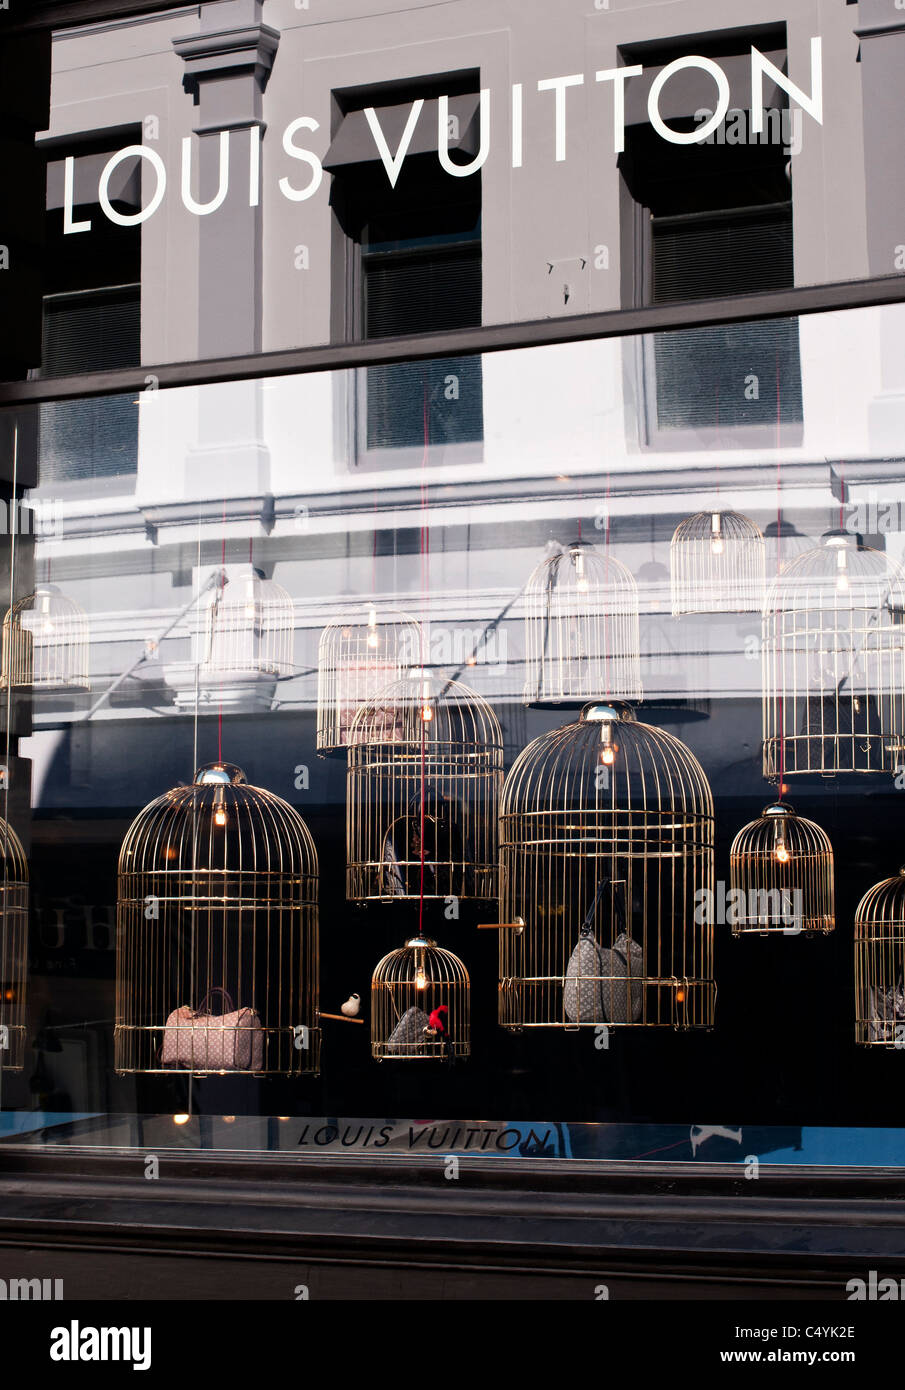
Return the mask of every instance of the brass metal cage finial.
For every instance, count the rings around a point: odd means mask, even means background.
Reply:
[[[292,646],[294,630],[294,611],[292,599],[285,589],[249,565],[221,573],[220,580],[212,589],[201,615],[202,623],[195,637],[195,659],[201,679],[247,680],[255,676],[280,678],[292,674]]]
[[[491,706],[470,688],[447,677],[415,667],[358,712],[349,733],[347,781],[347,895],[350,900],[449,897],[491,900],[497,892],[497,814],[502,775],[502,733]]]
[[[535,739],[516,760],[504,783],[500,813],[501,862],[499,1023],[508,1028],[621,1026],[691,1028],[712,1027],[716,989],[713,974],[713,926],[698,910],[703,894],[712,893],[714,824],[711,790],[701,765],[687,746],[665,731],[638,721],[631,709],[614,701],[586,705],[577,721]]]
[[[357,607],[349,617],[333,621],[325,627],[319,640],[318,663],[317,750],[322,755],[345,750],[348,743],[352,722],[359,709],[376,699],[383,690],[401,677],[405,669],[422,661],[420,625],[408,615],[380,610],[373,602]]]
[[[24,1065],[26,1038],[26,991],[27,981],[29,894],[27,861],[21,842],[9,823],[0,817],[0,851],[3,861],[3,875],[0,881],[0,1070],[20,1071]]]
[[[470,1055],[470,982],[468,973],[461,960],[426,936],[416,936],[406,942],[405,946],[386,955],[376,966],[371,982],[371,1053],[376,1060],[456,1060]]]
[[[577,703],[600,696],[627,699],[641,698],[639,602],[636,582],[628,568],[608,552],[580,542],[546,556],[534,569],[525,588],[526,675],[524,698],[527,704],[550,705]]]
[[[115,1057],[117,1072],[158,1072],[180,1067],[192,1072],[235,1071],[280,1075],[311,1073],[319,1069],[318,982],[318,861],[311,835],[297,810],[268,791],[248,784],[240,768],[219,760],[199,769],[191,786],[178,786],[153,802],[136,817],[123,842],[119,861]]]
[[[770,934],[829,933],[835,928],[833,849],[824,829],[799,815],[786,803],[779,802],[765,807],[761,817],[742,828],[735,837],[730,852],[730,890],[735,893],[730,922],[732,934]]]
[[[682,521],[673,534],[670,549],[670,568],[673,616],[700,613],[760,611],[763,605],[765,585],[765,539],[759,527],[748,518],[735,511],[715,510],[695,514]]]
[[[44,690],[87,689],[89,685],[89,624],[84,610],[54,585],[45,584],[14,604],[4,616],[0,686]]]
[[[905,751],[905,587],[900,570],[880,551],[859,547],[854,536],[843,533],[826,535],[821,544],[792,559],[772,583],[764,607],[763,765],[766,778],[805,773],[871,772],[896,769]]]
[[[857,1044],[905,1049],[905,866],[897,874],[875,885],[861,898],[855,913],[854,950],[855,960],[855,1036]]]

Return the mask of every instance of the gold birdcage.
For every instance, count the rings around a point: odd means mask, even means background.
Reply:
[[[794,774],[893,771],[902,761],[905,744],[905,591],[901,574],[880,551],[859,547],[852,536],[835,533],[788,563],[771,586],[764,607],[763,767],[768,780]]]
[[[201,614],[202,624],[196,635],[195,661],[201,680],[244,680],[257,676],[281,678],[292,673],[292,646],[294,627],[294,611],[291,597],[280,585],[263,577],[260,571],[248,565],[242,573],[224,571],[215,585]]]
[[[497,814],[502,775],[502,734],[494,712],[484,699],[468,687],[444,676],[416,668],[356,714],[349,735],[347,782],[347,896],[350,900],[424,898],[493,899],[497,891]]]
[[[21,1070],[24,1064],[26,1020],[25,1016],[28,946],[29,889],[27,862],[21,842],[10,825],[0,817],[0,853],[3,857],[3,877],[0,883],[0,1070]]]
[[[297,810],[268,791],[248,785],[240,768],[218,761],[200,768],[192,785],[173,788],[141,811],[127,833],[120,854],[118,887],[115,1064],[118,1073],[182,1070],[198,1074],[216,1072],[292,1075],[319,1071],[320,1030],[317,1021],[318,979],[318,861],[312,837]]]
[[[580,542],[546,556],[533,571],[525,588],[526,677],[524,695],[526,704],[542,706],[581,703],[594,698],[637,700],[641,697],[639,604],[636,582],[629,569],[608,552]]]
[[[765,583],[765,539],[756,524],[737,512],[715,510],[695,514],[682,521],[673,534],[670,549],[671,588],[673,615],[725,612],[760,612],[763,606]]]
[[[700,763],[683,743],[664,730],[638,722],[628,705],[592,704],[583,708],[579,720],[538,738],[521,753],[505,780],[500,812],[501,874],[499,1022],[506,1028],[618,1026],[704,1028],[714,1024],[713,923],[701,907],[713,889],[714,818],[711,791]]]
[[[1,686],[5,688],[28,688],[45,691],[89,688],[89,628],[87,616],[81,607],[61,592],[55,585],[45,584],[14,604],[5,615],[3,629]]]
[[[375,969],[371,985],[371,1053],[376,1060],[454,1060],[468,1057],[470,1052],[470,982],[468,972],[460,959],[425,936],[417,936],[406,942],[405,946],[384,956]]]
[[[353,719],[360,708],[375,699],[381,691],[401,677],[405,669],[421,662],[421,628],[414,619],[403,614],[379,612],[377,607],[369,602],[346,619],[334,621],[325,627],[320,637],[318,660],[317,751],[322,756],[346,749]]]
[[[813,822],[797,815],[791,806],[780,802],[765,807],[761,817],[739,830],[730,850],[730,891],[735,894],[729,919],[733,935],[756,933],[808,934],[833,932],[835,926],[833,850],[825,831]]]
[[[854,940],[855,970],[856,1043],[905,1049],[905,866],[896,875],[870,887],[856,908]]]

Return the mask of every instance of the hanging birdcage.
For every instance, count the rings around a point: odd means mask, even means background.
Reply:
[[[347,897],[351,900],[417,898],[493,899],[497,890],[497,814],[502,775],[502,734],[492,707],[471,689],[447,677],[416,668],[356,714],[349,737],[347,783]]]
[[[373,700],[388,686],[399,679],[406,669],[422,662],[420,625],[405,614],[379,612],[374,604],[368,604],[347,619],[330,622],[320,636],[318,659],[317,752],[322,755],[346,749],[353,720],[359,709]]]
[[[787,564],[772,584],[764,608],[763,767],[768,780],[793,774],[892,771],[901,764],[905,750],[905,587],[901,574],[880,551],[858,547],[853,537],[835,533]]]
[[[14,604],[4,617],[0,686],[47,691],[88,688],[89,629],[87,616],[82,608],[53,585],[45,584]]]
[[[526,676],[524,698],[528,705],[580,704],[594,698],[637,700],[641,698],[639,602],[636,583],[630,571],[607,551],[601,552],[588,544],[578,543],[546,556],[533,570],[525,589]]]
[[[29,897],[27,862],[21,842],[10,825],[0,817],[0,853],[3,859],[3,876],[0,882],[0,1070],[21,1070],[24,1064],[25,1048]]]
[[[670,552],[672,607],[674,616],[701,613],[762,611],[765,583],[765,541],[761,530],[746,517],[736,512],[715,510],[695,514],[682,521],[672,537]]]
[[[203,623],[196,635],[195,661],[202,681],[236,682],[256,677],[284,677],[292,673],[292,645],[294,629],[294,612],[292,599],[285,589],[250,566],[224,573],[212,589],[201,615]]]
[[[728,905],[731,930],[734,935],[750,933],[814,934],[835,930],[833,850],[827,834],[817,824],[797,815],[791,806],[781,802],[765,807],[761,817],[739,830],[730,850],[730,892],[736,895]]]
[[[700,909],[712,893],[714,824],[711,790],[700,763],[682,742],[663,730],[638,722],[627,705],[586,705],[577,721],[538,738],[523,751],[506,778],[501,802],[500,1023],[507,1028],[623,1026],[693,1028],[712,1027],[715,998],[712,920]]]
[[[855,968],[856,1043],[866,1045],[893,1047],[905,1051],[905,866],[896,876],[886,879],[869,889],[856,907],[854,936]]]
[[[240,769],[219,761],[199,769],[193,784],[170,790],[139,813],[125,837],[119,859],[115,1063],[117,1072],[187,1071],[295,1075],[319,1070],[318,983],[318,867],[315,847],[304,821],[293,807],[266,790],[248,785]]]
[[[425,936],[418,936],[406,942],[405,946],[384,956],[375,969],[371,985],[371,1054],[376,1059],[454,1060],[467,1057],[470,1052],[470,982],[468,972],[460,959]]]

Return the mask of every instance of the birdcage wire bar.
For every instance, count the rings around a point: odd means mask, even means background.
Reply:
[[[488,900],[496,897],[498,880],[497,821],[503,763],[502,732],[491,706],[470,688],[446,676],[421,669],[412,670],[357,713],[349,735],[347,775],[347,897],[352,901],[448,898]]]
[[[321,756],[345,750],[354,717],[363,706],[373,701],[385,688],[401,678],[405,670],[422,662],[422,629],[415,619],[405,614],[380,610],[374,603],[367,603],[347,617],[331,622],[323,630],[319,641],[316,749]]]
[[[27,862],[23,847],[16,833],[6,820],[0,818],[0,852],[3,856],[3,876],[0,882],[0,1069],[7,1071],[20,1071],[24,1065],[26,1045],[26,1001],[28,950],[29,879]]]
[[[765,590],[765,539],[758,526],[747,517],[734,511],[713,510],[697,513],[683,520],[675,530],[670,547],[670,572],[673,615],[677,617],[687,614],[762,611]]]
[[[525,635],[526,657],[525,703],[538,706],[580,704],[595,698],[634,700],[641,699],[639,598],[636,582],[628,568],[607,549],[603,551],[585,543],[577,543],[545,556],[531,573],[525,589]]]
[[[458,957],[425,936],[416,936],[382,958],[374,970],[371,985],[371,1054],[375,1060],[458,1060],[470,1056],[470,980],[466,967]],[[435,1009],[440,1015],[441,1028],[431,1028],[430,1021]]]
[[[27,688],[38,690],[86,689],[89,685],[89,649],[90,639],[88,618],[83,609],[54,585],[46,584],[14,603],[4,616],[0,684],[4,688]]]
[[[249,785],[239,767],[219,761],[200,768],[192,785],[172,788],[137,815],[123,842],[119,863],[117,925],[115,1064],[118,1073],[230,1071],[269,1075],[300,1075],[319,1071],[318,979],[319,963],[317,854],[310,832],[296,809],[265,789]],[[216,1066],[218,1044],[231,1059],[226,1066]],[[219,1025],[217,1012],[236,1017],[231,1024]],[[169,1057],[164,1061],[164,1035],[169,1024]],[[172,1018],[177,1010],[187,1010],[198,1018]],[[212,1026],[202,1019],[214,1014]]]
[[[199,678],[205,681],[258,676],[281,678],[292,674],[292,647],[294,631],[294,608],[292,599],[283,587],[248,566],[246,573],[224,573],[211,590],[201,614],[200,630],[196,631],[194,662],[199,668]]]
[[[737,834],[730,849],[730,891],[736,895],[731,905],[730,927],[733,935],[752,934],[827,934],[835,929],[833,848],[825,831],[818,824],[798,815],[790,805],[780,802],[765,807],[761,817],[744,826]]]
[[[763,621],[763,770],[768,781],[794,774],[894,771],[901,763],[905,749],[905,587],[900,570],[882,552],[857,546],[855,537],[837,533],[788,562],[771,585],[765,603]]]
[[[714,1020],[713,925],[697,908],[713,888],[714,815],[710,787],[700,763],[683,743],[663,730],[637,721],[631,708],[621,704],[586,705],[577,721],[538,738],[523,751],[506,777],[500,811],[501,865],[499,1022],[506,1028],[659,1027],[710,1028]]]
[[[855,1039],[859,1045],[905,1049],[905,866],[897,874],[874,885],[864,895],[856,908],[854,933],[855,979]]]

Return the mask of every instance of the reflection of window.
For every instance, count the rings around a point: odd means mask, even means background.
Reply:
[[[83,481],[134,474],[137,466],[138,413],[133,392],[123,395],[56,403],[41,407],[41,484]],[[138,285],[49,296],[45,302],[44,327],[43,374],[54,376],[140,364],[140,301]]]
[[[481,211],[480,174],[457,180],[440,168],[436,151],[437,106],[429,93],[395,189],[390,184],[361,111],[348,110],[325,163],[335,175],[331,200],[347,240],[346,335],[365,339],[443,331],[480,325],[482,304]],[[419,463],[428,444],[434,458],[479,457],[483,431],[481,358],[460,357],[370,368],[360,374],[357,407],[358,466]],[[441,84],[442,90],[451,92],[449,141],[452,160],[470,161],[476,151],[477,95],[457,94],[455,82]],[[376,110],[391,150],[398,148],[397,124],[412,108],[398,93]]]
[[[116,226],[102,214],[97,201],[98,176],[111,151],[129,142],[128,132],[49,152],[47,171],[46,283],[41,374],[46,377],[138,366],[141,361],[140,325],[141,228]],[[40,414],[40,487],[67,485],[87,490],[132,488],[137,467],[138,413],[134,391],[127,394],[43,405]],[[110,186],[111,203],[123,214],[134,213],[141,203],[140,160],[122,162],[118,177]],[[91,220],[91,231],[78,236],[63,232],[64,163],[67,154],[73,156],[74,221]]]
[[[733,53],[728,39],[711,54],[729,74],[733,104],[726,121],[707,142],[678,146],[663,140],[649,125],[645,90],[627,108],[626,148],[620,162],[626,193],[624,298],[631,304],[690,301],[782,289],[794,285],[790,121],[781,119],[786,95],[765,83],[765,130],[754,134],[750,110],[750,64]],[[800,431],[802,404],[797,322],[778,320],[656,334],[644,344],[642,367],[648,441],[659,445],[688,442],[681,435],[706,431],[711,442],[732,446],[775,439],[778,421],[783,428],[782,442],[792,442],[788,427]],[[672,105],[662,112],[674,130],[690,132],[703,122],[697,87],[674,82],[665,87]],[[763,37],[760,45],[778,67],[785,67],[784,34]],[[673,54],[643,53],[647,84]]]

